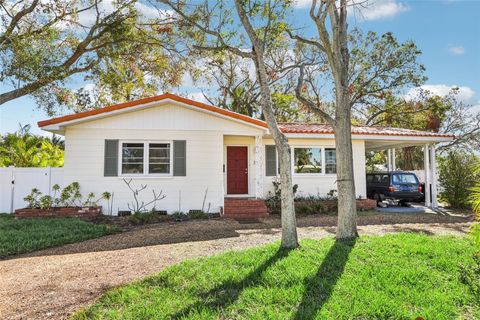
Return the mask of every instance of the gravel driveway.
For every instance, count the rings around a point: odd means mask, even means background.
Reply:
[[[157,272],[170,265],[192,258],[212,255],[228,250],[239,250],[275,241],[280,239],[279,220],[276,216],[248,223],[225,219],[217,219],[176,223],[164,223],[136,229],[128,232],[41,251],[0,261],[0,319],[64,319],[75,310],[92,302],[108,289]],[[364,235],[379,235],[395,232],[421,232],[429,234],[465,234],[471,224],[470,219],[428,215],[410,216],[412,215],[379,216],[359,217],[359,234]],[[323,217],[314,216],[299,218],[299,237],[318,239],[334,235],[336,217]]]

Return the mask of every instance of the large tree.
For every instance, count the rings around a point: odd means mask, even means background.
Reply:
[[[177,1],[161,0],[177,13],[180,18],[177,25],[183,33],[185,39],[191,39],[190,48],[208,53],[228,52],[253,62],[259,89],[259,106],[277,147],[280,171],[281,193],[282,247],[294,248],[298,246],[291,168],[291,153],[287,137],[280,131],[275,115],[275,109],[272,99],[272,91],[271,83],[272,77],[282,70],[282,65],[276,53],[283,47],[282,36],[285,29],[284,21],[288,11],[289,1],[249,1],[235,0],[233,8],[228,1],[217,1],[213,3],[207,0],[194,4],[188,4],[184,1]]]
[[[98,84],[99,91],[110,93],[112,101],[124,100],[151,93],[152,89],[157,87],[160,79],[166,83],[176,83],[178,79],[171,76],[180,71],[177,67],[169,68],[167,39],[169,32],[169,17],[163,12],[157,11],[136,0],[68,0],[62,1],[14,0],[0,2],[0,80],[6,91],[0,94],[0,105],[26,95],[33,95],[44,109],[51,114],[55,106],[85,102],[86,95],[76,97],[66,84],[66,81],[77,75]]]
[[[474,111],[470,105],[462,101],[459,97],[459,88],[454,88],[445,96],[434,95],[431,91],[420,89],[414,90],[414,94],[406,95],[388,95],[382,104],[371,104],[364,108],[357,110],[356,119],[361,123],[368,125],[382,125],[449,134],[456,136],[451,142],[440,144],[437,149],[441,153],[454,149],[459,149],[470,153],[480,149],[480,113]],[[423,152],[420,147],[407,147],[397,152],[397,163],[399,167],[405,170],[423,169]],[[376,163],[383,163],[384,158],[376,156]]]
[[[310,73],[307,67],[300,64],[299,79],[296,91],[297,98],[309,109],[323,117],[334,128],[337,154],[338,221],[336,238],[340,240],[357,237],[356,218],[356,198],[353,165],[352,142],[351,135],[352,109],[356,104],[363,105],[374,99],[382,99],[384,94],[412,84],[419,84],[425,79],[421,74],[423,68],[416,59],[420,52],[411,41],[400,45],[390,32],[380,38],[372,31],[364,37],[360,31],[356,30],[349,34],[347,23],[347,13],[355,3],[347,0],[313,0],[309,13],[317,31],[317,37],[309,38],[289,30],[290,36],[302,45],[324,56],[332,85],[334,100],[333,104],[325,104],[319,97],[318,91],[311,85],[308,91],[308,85],[315,82],[305,83],[305,79],[316,78],[315,74]]]

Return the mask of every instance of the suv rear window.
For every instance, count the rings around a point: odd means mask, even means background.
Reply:
[[[414,174],[407,174],[401,173],[403,174],[395,174],[392,176],[392,180],[393,184],[402,184],[406,183],[411,184],[416,184],[419,182]]]

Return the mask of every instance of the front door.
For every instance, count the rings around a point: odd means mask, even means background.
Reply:
[[[248,194],[248,148],[245,146],[227,146],[227,194]]]

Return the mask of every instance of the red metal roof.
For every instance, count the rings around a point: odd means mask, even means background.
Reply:
[[[367,135],[378,135],[401,136],[410,136],[433,137],[454,137],[453,135],[430,132],[383,126],[352,126],[352,134]],[[294,123],[279,123],[279,126],[284,133],[313,134],[333,134],[334,131],[331,125],[325,124],[316,124]]]

